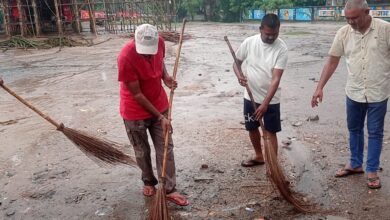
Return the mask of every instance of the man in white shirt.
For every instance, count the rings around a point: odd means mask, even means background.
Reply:
[[[278,38],[279,33],[280,23],[278,16],[274,14],[268,14],[263,17],[260,28],[260,34],[249,37],[242,43],[236,53],[238,61],[238,65],[234,64],[233,67],[240,84],[244,86],[248,85],[252,92],[258,109],[253,109],[248,93],[245,90],[244,99],[244,114],[246,131],[249,131],[249,137],[256,153],[255,157],[242,162],[241,166],[248,167],[265,164],[261,148],[261,138],[259,130],[259,120],[264,120],[264,125],[273,146],[277,146],[277,138],[276,133],[281,131],[280,110],[280,89],[279,84],[284,70],[287,64],[287,47],[284,41]],[[241,67],[243,67],[245,78],[240,77]]]
[[[345,17],[349,25],[344,26],[338,30],[331,48],[329,52],[329,58],[322,72],[321,78],[313,95],[311,104],[314,108],[323,98],[323,88],[336,69],[340,60],[340,56],[345,56],[347,64],[348,74],[347,82],[345,90],[346,92],[347,122],[349,133],[349,143],[351,154],[350,162],[346,164],[344,168],[338,171],[335,176],[340,177],[364,173],[363,169],[364,145],[364,127],[365,119],[367,116],[368,148],[366,168],[368,178],[367,187],[374,189],[382,187],[377,172],[380,162],[380,157],[383,140],[384,121],[387,109],[387,102],[390,95],[390,23],[379,19],[374,18],[369,15],[369,8],[366,0],[348,0],[345,6]]]

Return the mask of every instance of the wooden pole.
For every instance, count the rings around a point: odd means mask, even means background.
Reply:
[[[61,37],[63,33],[61,18],[60,16],[59,9],[58,0],[54,0],[55,12],[56,14],[57,24],[58,33]]]
[[[134,4],[131,4],[130,7],[131,14],[130,15],[130,32],[134,33],[133,32],[135,31],[134,22],[133,23],[134,19],[133,17],[134,15],[137,16],[135,12],[134,14]]]
[[[17,6],[19,14],[19,21],[20,33],[23,38],[25,35],[24,21],[23,17],[23,13],[22,9],[21,0],[17,0]]]
[[[82,33],[81,32],[81,27],[79,13],[77,0],[72,0],[73,15],[74,15],[76,21],[73,21],[73,27],[78,34]]]
[[[95,35],[97,34],[96,29],[96,24],[95,20],[94,11],[91,5],[91,4],[90,0],[87,0],[89,10],[90,26],[91,32],[95,34]]]
[[[9,37],[11,36],[10,20],[9,13],[8,0],[2,0],[2,4],[1,5],[3,9],[4,17],[4,23],[6,35]]]
[[[34,20],[36,33],[36,36],[40,36],[41,34],[41,30],[40,19],[39,14],[37,8],[36,0],[32,0],[32,4],[34,16]]]
[[[172,4],[171,0],[168,0],[167,3],[167,11],[166,15],[167,13],[168,30],[171,31],[171,2]]]
[[[105,15],[105,19],[104,23],[105,31],[109,30],[107,28],[108,14],[106,6],[106,0],[103,0],[103,6]]]
[[[113,8],[112,13],[115,14],[114,18],[112,22],[113,27],[113,31],[116,35],[118,31],[117,30],[118,28],[116,23],[117,19],[117,15],[118,7],[116,3],[115,4],[115,0],[112,0],[112,4]]]
[[[124,26],[123,28],[124,22],[123,22],[124,20],[124,14],[123,16],[124,11],[123,7],[123,3],[119,3],[119,9],[121,14],[120,19],[120,30],[123,31],[124,31]]]

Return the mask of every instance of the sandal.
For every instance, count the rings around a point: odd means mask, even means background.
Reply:
[[[346,168],[343,168],[338,171],[337,172],[335,175],[336,178],[345,177],[352,175],[359,174],[363,174],[364,172],[363,170],[359,170]]]
[[[180,206],[187,206],[189,205],[189,201],[183,196],[176,192],[172,192],[174,193],[171,193],[167,195],[166,196],[166,200]]]
[[[251,167],[255,166],[264,165],[265,163],[264,161],[260,161],[253,159],[249,159],[251,160],[243,161],[241,164],[242,167]]]
[[[367,183],[368,188],[373,189],[377,189],[381,188],[381,183],[379,177],[377,176],[378,177],[367,178],[368,182]]]

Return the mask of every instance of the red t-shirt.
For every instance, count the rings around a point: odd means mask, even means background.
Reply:
[[[141,120],[149,118],[153,116],[135,100],[125,84],[125,82],[130,82],[139,81],[141,91],[143,94],[159,112],[165,112],[168,108],[168,99],[165,91],[162,86],[163,66],[163,60],[165,56],[165,45],[164,41],[160,36],[159,41],[157,55],[152,55],[150,59],[148,59],[142,55],[141,55],[136,52],[135,43],[133,39],[128,42],[122,49],[117,59],[118,65],[118,79],[120,82],[120,112],[122,117],[126,120]]]

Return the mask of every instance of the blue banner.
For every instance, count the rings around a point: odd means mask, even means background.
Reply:
[[[279,12],[279,16],[280,20],[291,21],[295,20],[294,19],[294,17],[295,9],[280,9]]]
[[[260,20],[265,16],[265,11],[261,10],[253,10],[253,19]]]
[[[310,8],[297,8],[296,11],[296,20],[299,21],[311,21],[312,17],[312,12]]]

